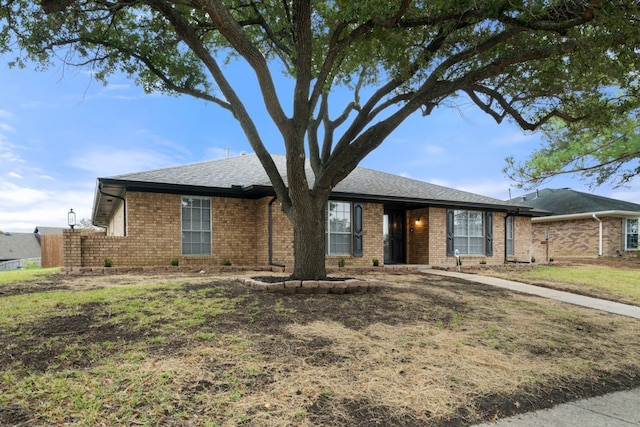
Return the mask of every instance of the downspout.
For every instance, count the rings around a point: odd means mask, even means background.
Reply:
[[[126,202],[125,198],[107,193],[103,192],[102,187],[102,182],[98,187],[99,193],[105,196],[117,198],[123,202],[123,235],[125,236],[127,235],[127,231],[126,210],[127,212],[126,206]]]
[[[268,204],[268,261],[270,266],[273,266],[285,268],[285,265],[279,264],[273,262],[273,245],[272,241],[273,235],[272,204],[277,200],[277,197],[273,197],[271,201]]]
[[[599,223],[599,251],[597,255],[602,256],[603,236],[603,229],[602,220],[597,217],[595,213],[593,214],[592,215],[593,219],[597,220]]]

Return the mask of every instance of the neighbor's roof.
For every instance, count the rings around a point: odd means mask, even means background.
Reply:
[[[64,228],[60,227],[41,226],[37,226],[34,230],[34,234],[35,233],[42,235],[64,234],[63,233]]]
[[[588,213],[609,212],[616,211],[628,213],[631,212],[636,212],[640,214],[640,204],[633,203],[582,192],[577,191],[566,188],[561,189],[543,189],[523,196],[516,201],[519,203],[540,210],[548,211],[554,215],[568,215]]]
[[[123,197],[126,191],[148,191],[255,198],[274,194],[271,184],[256,154],[252,154],[186,165],[120,175],[107,178],[99,178],[94,203],[93,222],[104,226],[117,205],[113,199]],[[332,197],[345,197],[356,200],[427,206],[438,205],[443,206],[492,208],[498,210],[516,210],[519,206],[496,199],[365,168],[358,167],[333,189]],[[274,154],[273,159],[278,169],[286,181],[286,157]],[[313,182],[313,175],[309,165],[306,172],[310,182]]]
[[[41,252],[40,245],[34,233],[0,233],[0,261],[4,260],[8,260],[32,258],[36,258],[41,257]]]

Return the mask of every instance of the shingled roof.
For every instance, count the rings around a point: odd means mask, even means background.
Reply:
[[[566,188],[560,189],[544,189],[522,196],[517,202],[536,209],[547,211],[555,215],[563,215],[617,211],[626,212],[638,212],[640,215],[640,204],[633,203],[605,197],[573,190]]]
[[[122,197],[126,191],[151,191],[187,194],[224,195],[231,197],[263,197],[274,193],[266,172],[255,154],[241,156],[115,176],[107,178],[99,178],[94,205],[94,223],[102,225],[109,217],[109,196]],[[497,210],[516,210],[519,206],[496,199],[365,168],[358,167],[346,178],[335,187],[331,197],[346,197],[354,199],[392,203],[429,206],[430,205],[491,208]],[[281,155],[273,155],[274,162],[286,182],[286,157]],[[308,165],[307,174],[309,181],[313,182],[312,170]]]
[[[34,233],[10,233],[0,233],[0,261],[20,259],[37,258],[41,256],[41,250],[39,242]]]

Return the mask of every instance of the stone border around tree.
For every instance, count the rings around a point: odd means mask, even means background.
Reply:
[[[334,294],[357,293],[363,293],[374,292],[380,289],[381,282],[371,279],[320,280],[285,280],[278,282],[271,283],[252,278],[244,277],[237,280],[245,286],[257,291],[272,292],[286,294]]]

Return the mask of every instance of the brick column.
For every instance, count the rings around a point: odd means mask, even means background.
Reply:
[[[81,231],[66,229],[63,232],[63,267],[81,267],[82,265]]]

